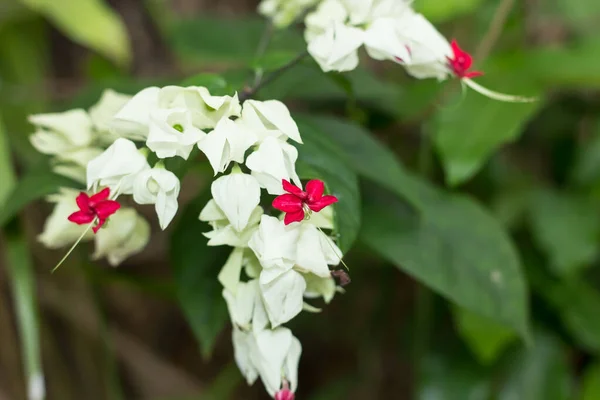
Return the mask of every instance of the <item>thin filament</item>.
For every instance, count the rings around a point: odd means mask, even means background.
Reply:
[[[505,94],[493,91],[484,87],[480,85],[474,81],[468,78],[465,78],[461,80],[468,86],[479,93],[492,99],[505,102],[518,103],[525,103],[534,102],[539,99],[535,97],[529,97],[513,95]]]

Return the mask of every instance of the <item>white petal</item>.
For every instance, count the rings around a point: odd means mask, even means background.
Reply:
[[[302,347],[300,341],[296,337],[292,337],[292,342],[288,351],[284,366],[284,373],[285,377],[290,384],[290,388],[292,392],[296,392],[298,384],[298,366],[302,351]]]
[[[66,112],[58,113],[30,115],[28,120],[39,128],[30,138],[32,145],[40,152],[46,154],[59,154],[65,151],[70,151],[79,148],[89,146],[92,140],[93,133],[91,120],[85,110],[79,109],[75,109]]]
[[[268,269],[280,269],[287,270],[292,268],[295,263],[297,242],[300,231],[297,226],[285,226],[283,222],[274,217],[263,215],[260,222],[259,228],[250,239],[248,245],[253,251],[263,268]]]
[[[192,120],[191,113],[183,109],[158,110],[151,115],[149,123],[149,133],[145,144],[160,158],[165,158],[179,156],[187,160],[192,150],[197,143],[206,136],[201,130],[192,125]]]
[[[89,110],[89,114],[93,124],[98,131],[108,131],[110,128],[110,123],[115,115],[122,109],[127,102],[131,100],[131,96],[119,93],[111,89],[106,89],[102,94],[100,100],[93,106]]]
[[[111,265],[116,266],[128,257],[139,252],[145,247],[149,240],[150,234],[150,227],[147,221],[136,212],[135,209],[127,208],[121,208],[115,214],[110,217],[105,226],[96,233],[95,238],[96,248],[92,258],[95,259],[106,257]]]
[[[113,121],[108,124],[115,132],[124,137],[129,137],[135,139],[144,139],[148,136],[149,118],[150,114],[158,108],[158,96],[160,89],[157,87],[148,87],[139,92],[130,99],[117,113],[114,117]]]
[[[207,222],[209,221],[213,221],[226,220],[227,218],[226,216],[213,199],[211,199],[205,206],[202,210],[199,216],[199,220]]]
[[[299,269],[305,272],[310,272],[321,277],[330,277],[330,272],[322,245],[321,236],[323,235],[314,225],[308,224],[302,224],[301,233],[298,242],[298,246],[296,264]]]
[[[346,7],[340,0],[323,0],[314,12],[308,14],[304,21],[306,26],[305,34],[304,35],[307,42],[311,42],[316,37],[322,34],[336,21],[343,22],[347,20],[348,14]]]
[[[260,373],[261,379],[268,393],[272,396],[281,388],[282,372],[285,361],[291,346],[293,337],[290,330],[285,328],[271,330],[264,330],[256,335],[257,352],[261,355],[260,362],[257,366]]]
[[[232,174],[221,177],[214,181],[210,188],[214,199],[219,207],[227,217],[233,227],[239,232],[243,231],[248,224],[251,215],[260,202],[260,187],[255,178],[250,175],[241,173],[232,173]]]
[[[88,189],[98,185],[109,186],[113,191],[118,188],[119,193],[130,194],[133,192],[133,184],[137,174],[146,169],[150,168],[144,155],[139,152],[133,142],[127,139],[119,138],[106,150],[100,155],[88,163],[87,168],[87,183]]]
[[[252,121],[260,120],[260,123],[268,130],[278,130],[291,139],[301,144],[302,142],[297,125],[291,116],[289,110],[282,102],[275,100],[265,101],[247,100],[244,104],[244,108],[242,114],[243,118],[249,117]],[[248,116],[255,113],[256,117]]]
[[[214,171],[214,175],[225,171],[231,162],[231,155],[230,146],[227,140],[227,136],[216,129],[220,128],[217,124],[217,127],[199,142],[197,146],[205,155],[208,159]]]
[[[371,57],[377,60],[390,60],[395,61],[396,57],[409,64],[411,55],[408,49],[409,41],[401,36],[397,28],[398,20],[390,18],[379,18],[371,24],[365,33],[365,46],[368,53]]]
[[[332,276],[322,278],[312,274],[305,274],[304,277],[307,283],[307,287],[303,297],[311,299],[322,297],[327,305],[332,300],[335,294],[336,290],[336,285],[335,281]]]
[[[360,29],[347,26],[340,22],[335,22],[322,34],[311,40],[308,45],[308,51],[321,67],[324,72],[335,71],[341,72],[353,70],[357,67],[359,61],[357,50],[363,44],[364,38],[364,32]]]
[[[256,352],[255,348],[256,348],[254,336],[252,333],[246,333],[235,327],[234,327],[232,335],[232,340],[234,348],[234,357],[239,370],[246,379],[248,385],[252,385],[258,378],[258,371],[251,358],[252,354]]]
[[[269,193],[274,195],[283,194],[284,192],[282,184],[283,179],[292,181],[298,186],[302,186],[295,169],[295,163],[298,157],[298,152],[295,147],[281,140],[271,137],[267,137],[260,145],[258,149],[247,157],[246,166],[252,171],[252,175],[256,178],[262,187],[266,188]]]
[[[225,298],[232,323],[243,329],[249,329],[252,319],[254,311],[255,303],[258,298],[258,285],[256,281],[251,281],[247,283],[236,283],[236,287],[234,291],[226,288],[223,291],[223,297]]]
[[[293,270],[290,270],[268,284],[260,284],[263,300],[271,323],[274,328],[289,321],[301,312],[303,307],[303,294],[306,288],[306,283],[301,274]],[[261,276],[265,271],[264,269]]]

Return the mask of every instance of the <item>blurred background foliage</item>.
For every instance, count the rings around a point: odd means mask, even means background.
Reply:
[[[257,96],[285,101],[293,111],[305,141],[298,166],[302,177],[323,177],[341,200],[337,212],[341,248],[347,250],[353,284],[319,315],[302,315],[290,325],[305,347],[300,366],[299,399],[548,400],[600,400],[600,54],[600,3],[596,0],[415,0],[415,7],[474,54],[477,68],[486,71],[481,83],[504,92],[541,96],[535,104],[505,104],[462,90],[458,82],[413,81],[392,63],[366,63],[348,75],[324,74],[308,59],[264,87]],[[242,90],[256,74],[269,75],[305,50],[300,28],[275,33],[266,52],[258,57],[256,50],[267,25],[255,14],[257,0],[0,0],[0,252],[0,399],[24,399],[44,371],[48,399],[265,399],[260,383],[248,389],[233,362],[227,314],[216,276],[227,254],[204,245],[198,213],[206,198],[207,171],[202,164],[187,170],[177,225],[162,233],[156,225],[148,249],[116,269],[89,261],[89,249],[82,245],[56,275],[48,273],[63,253],[46,249],[35,240],[50,209],[41,199],[69,182],[48,172],[48,160],[29,146],[27,114],[93,105],[105,87],[132,94],[148,85],[185,84],[205,85],[216,91]]]

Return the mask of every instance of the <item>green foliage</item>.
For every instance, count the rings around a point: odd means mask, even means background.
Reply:
[[[596,363],[587,368],[584,375],[583,382],[583,386],[582,391],[581,400],[594,400],[600,398],[600,364]]]
[[[415,0],[415,9],[422,13],[433,23],[438,23],[467,14],[471,13],[477,9],[483,2],[483,0],[449,0],[445,1],[429,0]]]
[[[527,291],[518,256],[509,238],[497,221],[475,202],[463,196],[447,195],[419,182],[423,214],[421,219],[402,203],[384,194],[365,196],[364,223],[360,238],[379,254],[409,274],[459,305],[511,328],[525,339],[529,338]]]
[[[454,318],[457,331],[462,337],[481,363],[487,365],[493,363],[502,353],[516,338],[514,332],[488,318],[482,317],[463,308],[455,307],[453,311]]]
[[[210,248],[206,245],[208,240],[201,234],[209,229],[197,219],[200,212],[209,199],[209,192],[198,197],[183,210],[181,217],[171,236],[170,247],[170,256],[173,269],[177,298],[185,316],[200,345],[202,355],[207,359],[211,354],[217,337],[229,319],[225,302],[221,296],[222,288],[216,277],[224,264],[231,249],[227,247]]]
[[[554,273],[564,276],[573,275],[583,268],[588,266],[597,256],[600,245],[600,211],[594,201],[580,196],[562,194],[547,190],[539,190],[530,197],[530,209],[533,235],[539,245],[549,255],[550,267]]]
[[[130,44],[125,27],[120,17],[102,0],[20,0],[26,5],[35,11],[45,16],[71,39],[100,53],[120,64],[124,65],[130,62]]]
[[[31,170],[23,177],[19,181],[9,196],[6,202],[0,211],[0,228],[8,222],[26,205],[47,195],[57,193],[60,187],[77,187],[81,185],[68,178],[53,173],[48,167],[47,163],[43,162]]]

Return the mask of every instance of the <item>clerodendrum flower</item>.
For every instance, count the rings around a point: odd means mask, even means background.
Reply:
[[[274,194],[276,195],[284,193],[281,183],[282,180],[290,180],[300,186],[300,180],[295,169],[295,164],[298,157],[298,151],[295,147],[280,139],[270,136],[262,141],[257,150],[248,156],[246,160],[246,165],[252,172],[252,176],[256,178],[262,188],[266,188],[269,194]]]
[[[90,197],[86,193],[82,192],[77,196],[76,200],[79,210],[68,216],[69,221],[73,222],[80,225],[86,224],[90,224],[97,220],[96,224],[93,228],[93,232],[96,233],[104,224],[108,218],[120,208],[120,204],[116,201],[109,199],[110,193],[110,188],[106,188]]]
[[[158,110],[150,117],[149,124],[149,131],[146,143],[147,147],[155,153],[158,158],[166,158],[178,156],[187,160],[195,145],[206,136],[205,133],[193,125],[191,113],[185,109],[169,109],[165,110]]]
[[[233,173],[220,177],[212,183],[211,191],[216,204],[225,215],[234,229],[239,232],[243,231],[247,226],[253,212],[260,202],[260,187],[256,179],[250,175],[234,171]]]
[[[324,191],[324,183],[319,180],[312,180],[307,183],[305,192],[298,187],[285,180],[282,181],[283,188],[287,193],[276,197],[273,202],[273,207],[286,213],[284,221],[286,225],[296,222],[302,221],[305,217],[306,213],[312,212],[319,212],[324,208],[338,201],[337,197],[330,195],[323,195]]]
[[[175,216],[178,209],[178,198],[180,190],[180,182],[176,175],[166,169],[159,167],[145,170],[138,174],[134,182],[133,189],[133,197],[135,202],[139,204],[154,204],[161,229],[165,230]]]

